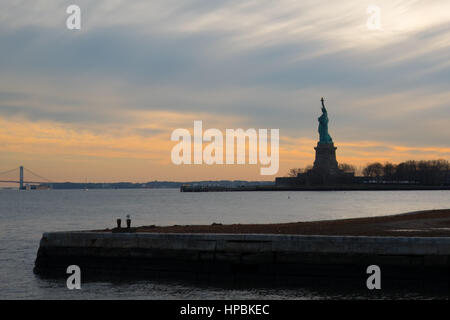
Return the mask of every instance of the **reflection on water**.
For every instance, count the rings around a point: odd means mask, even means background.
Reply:
[[[115,299],[131,298],[168,299],[299,299],[365,297],[379,298],[422,297],[422,293],[377,293],[354,290],[346,292],[341,288],[328,287],[311,289],[303,288],[286,288],[240,287],[236,283],[232,288],[220,285],[167,281],[100,281],[84,283],[81,291],[70,291],[66,289],[64,279],[44,279],[34,276],[32,270],[41,234],[46,231],[95,229],[114,226],[116,218],[131,214],[134,225],[151,225],[231,223],[268,223],[318,220],[383,215],[429,209],[450,208],[450,191],[417,191],[289,192],[181,193],[177,190],[139,190],[72,190],[30,191],[0,190],[0,291],[0,298],[7,299],[35,298],[42,299],[102,298]]]

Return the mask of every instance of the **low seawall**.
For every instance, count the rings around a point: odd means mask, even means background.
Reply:
[[[158,276],[181,276],[206,277],[211,275],[225,277],[230,275],[256,279],[277,278],[294,278],[313,279],[320,277],[335,279],[342,278],[367,279],[366,269],[370,265],[377,265],[382,269],[383,278],[435,280],[448,286],[450,266],[450,237],[389,237],[333,236],[274,235],[266,234],[185,234],[139,233],[83,232],[54,232],[43,234],[37,256],[34,270],[36,274],[66,276],[66,268],[70,265],[78,265],[84,274],[97,275],[108,274]]]
[[[433,186],[404,184],[346,184],[324,185],[277,185],[266,185],[244,186],[236,187],[214,186],[198,186],[184,185],[180,187],[180,192],[228,192],[251,191],[412,191],[441,190],[450,190],[450,186],[447,185],[443,186]]]

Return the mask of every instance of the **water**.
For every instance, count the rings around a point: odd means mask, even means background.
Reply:
[[[71,291],[66,288],[64,279],[43,279],[34,275],[32,271],[37,250],[42,233],[48,231],[81,230],[114,227],[115,219],[130,214],[134,225],[154,225],[232,223],[269,223],[319,220],[386,215],[420,210],[450,208],[450,191],[303,192],[235,192],[213,193],[182,193],[174,189],[138,190],[69,190],[32,191],[0,190],[0,299],[214,299],[303,299],[360,297],[401,298],[422,298],[424,294],[415,292],[392,295],[365,292],[345,293],[336,288],[316,289],[299,288],[227,287],[211,284],[201,284],[162,280],[136,280],[130,281],[106,280],[83,283],[82,290]]]

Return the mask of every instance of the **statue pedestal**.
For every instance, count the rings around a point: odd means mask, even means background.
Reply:
[[[334,143],[327,144],[323,143],[318,143],[314,149],[316,150],[316,155],[313,170],[329,174],[337,174],[339,170],[338,169],[338,164],[336,158],[336,151],[337,147],[334,146]]]
[[[340,172],[338,168],[338,164],[336,158],[336,151],[337,147],[334,146],[334,143],[318,143],[316,147],[315,146],[316,153],[314,165],[312,169],[308,174],[308,182],[312,184],[335,184]]]

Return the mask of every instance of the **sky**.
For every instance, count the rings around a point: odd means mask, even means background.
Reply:
[[[280,0],[166,0],[136,1],[126,0],[68,1],[46,0],[25,1],[13,0],[0,2],[0,172],[22,165],[53,181],[88,181],[93,182],[170,180],[177,181],[225,179],[273,180],[275,176],[284,176],[290,168],[307,166],[314,161],[314,147],[318,141],[317,119],[320,115],[320,98],[324,96],[330,120],[329,130],[337,148],[337,161],[360,166],[376,161],[397,163],[409,159],[450,159],[450,0],[402,1],[366,0],[306,1]],[[194,120],[203,120],[203,128],[255,128],[280,129],[279,172],[272,176],[261,176],[259,165],[173,165],[170,152],[176,143],[170,140],[171,132],[177,128],[193,129]],[[76,3],[81,9],[81,30],[68,30],[66,7]],[[366,24],[369,17],[367,9],[371,4],[380,7],[380,30],[370,30]]]

